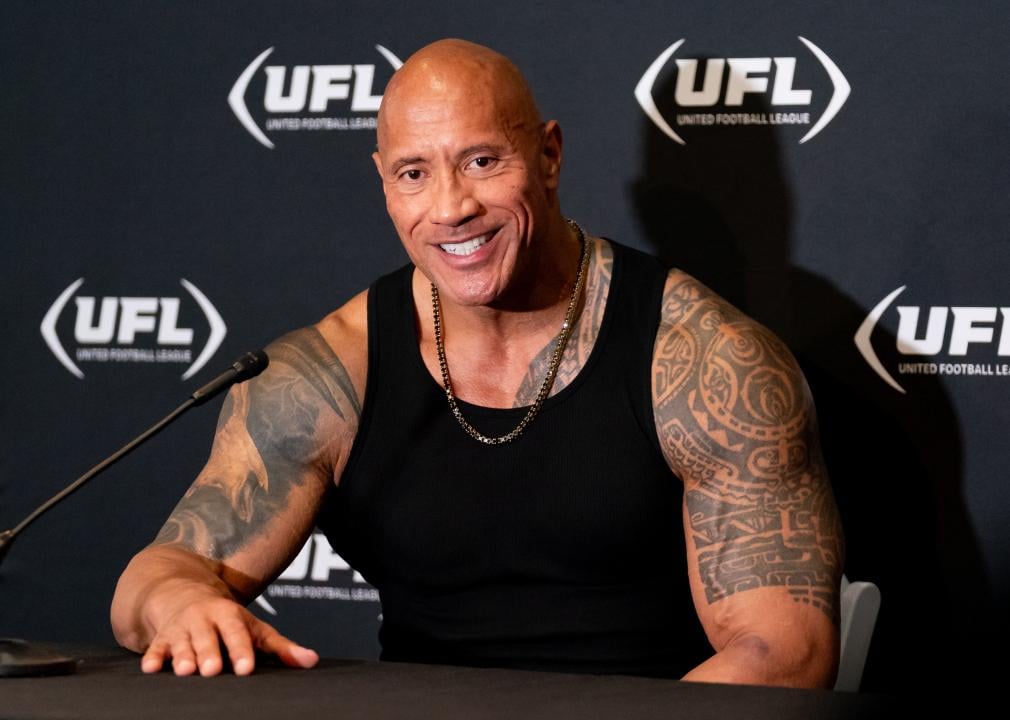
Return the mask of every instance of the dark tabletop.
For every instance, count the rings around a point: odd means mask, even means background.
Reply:
[[[293,670],[262,662],[252,676],[176,677],[168,672],[146,676],[139,671],[139,657],[121,650],[77,650],[80,660],[76,674],[56,677],[0,678],[0,718],[226,718],[378,718],[688,718],[692,720],[742,718],[768,720],[883,717],[894,713],[891,697],[820,691],[692,683],[639,677],[588,675],[350,660],[323,659],[313,670]]]

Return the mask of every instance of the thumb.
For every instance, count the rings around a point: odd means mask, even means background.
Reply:
[[[257,620],[251,629],[256,645],[260,650],[276,656],[288,667],[310,668],[318,664],[319,656],[315,651],[301,646],[280,634],[275,628],[261,621]]]

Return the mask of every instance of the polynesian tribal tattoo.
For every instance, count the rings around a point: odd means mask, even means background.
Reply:
[[[594,346],[602,321],[609,289],[613,262],[613,250],[608,242],[587,237],[587,242],[594,242],[585,287],[585,301],[563,354],[550,394],[555,396],[575,378],[585,364]],[[556,340],[552,339],[532,360],[513,402],[513,407],[525,407],[534,402],[546,375]]]
[[[353,433],[360,417],[361,408],[357,393],[343,364],[315,328],[303,328],[281,338],[268,346],[269,370],[253,382],[235,386],[227,396],[219,418],[211,460],[169,517],[154,544],[178,543],[217,561],[228,557],[246,546],[289,501],[291,491],[305,482],[315,468],[332,461],[327,452],[337,422]]]
[[[794,601],[815,606],[837,623],[836,588],[844,553],[842,529],[820,451],[814,407],[805,381],[788,348],[766,328],[747,318],[687,274],[672,271],[664,293],[661,325],[656,340],[653,368],[653,401],[658,433],[669,466],[684,479],[689,528],[706,597],[709,603],[754,587],[786,586]]]

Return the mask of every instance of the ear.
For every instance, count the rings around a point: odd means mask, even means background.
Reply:
[[[555,191],[559,184],[563,143],[561,128],[555,120],[550,120],[544,125],[540,156],[541,160],[541,167],[546,187]]]
[[[372,153],[372,158],[381,181],[384,195],[386,191],[385,179],[380,152],[377,150]]]

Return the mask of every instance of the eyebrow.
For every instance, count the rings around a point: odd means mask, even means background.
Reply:
[[[505,145],[490,143],[478,143],[465,147],[456,154],[456,158],[462,158],[478,152],[484,151],[499,155],[509,152],[509,148]],[[398,158],[390,167],[390,173],[394,174],[405,166],[419,163],[423,163],[427,161],[425,157],[418,155]]]
[[[403,157],[396,160],[390,167],[390,173],[394,174],[403,167],[409,165],[424,162],[424,158],[420,156],[415,156],[413,157]]]
[[[505,154],[509,149],[507,146],[499,144],[487,143],[479,143],[465,148],[458,153],[458,157],[460,158],[482,151],[486,151],[498,155]]]

